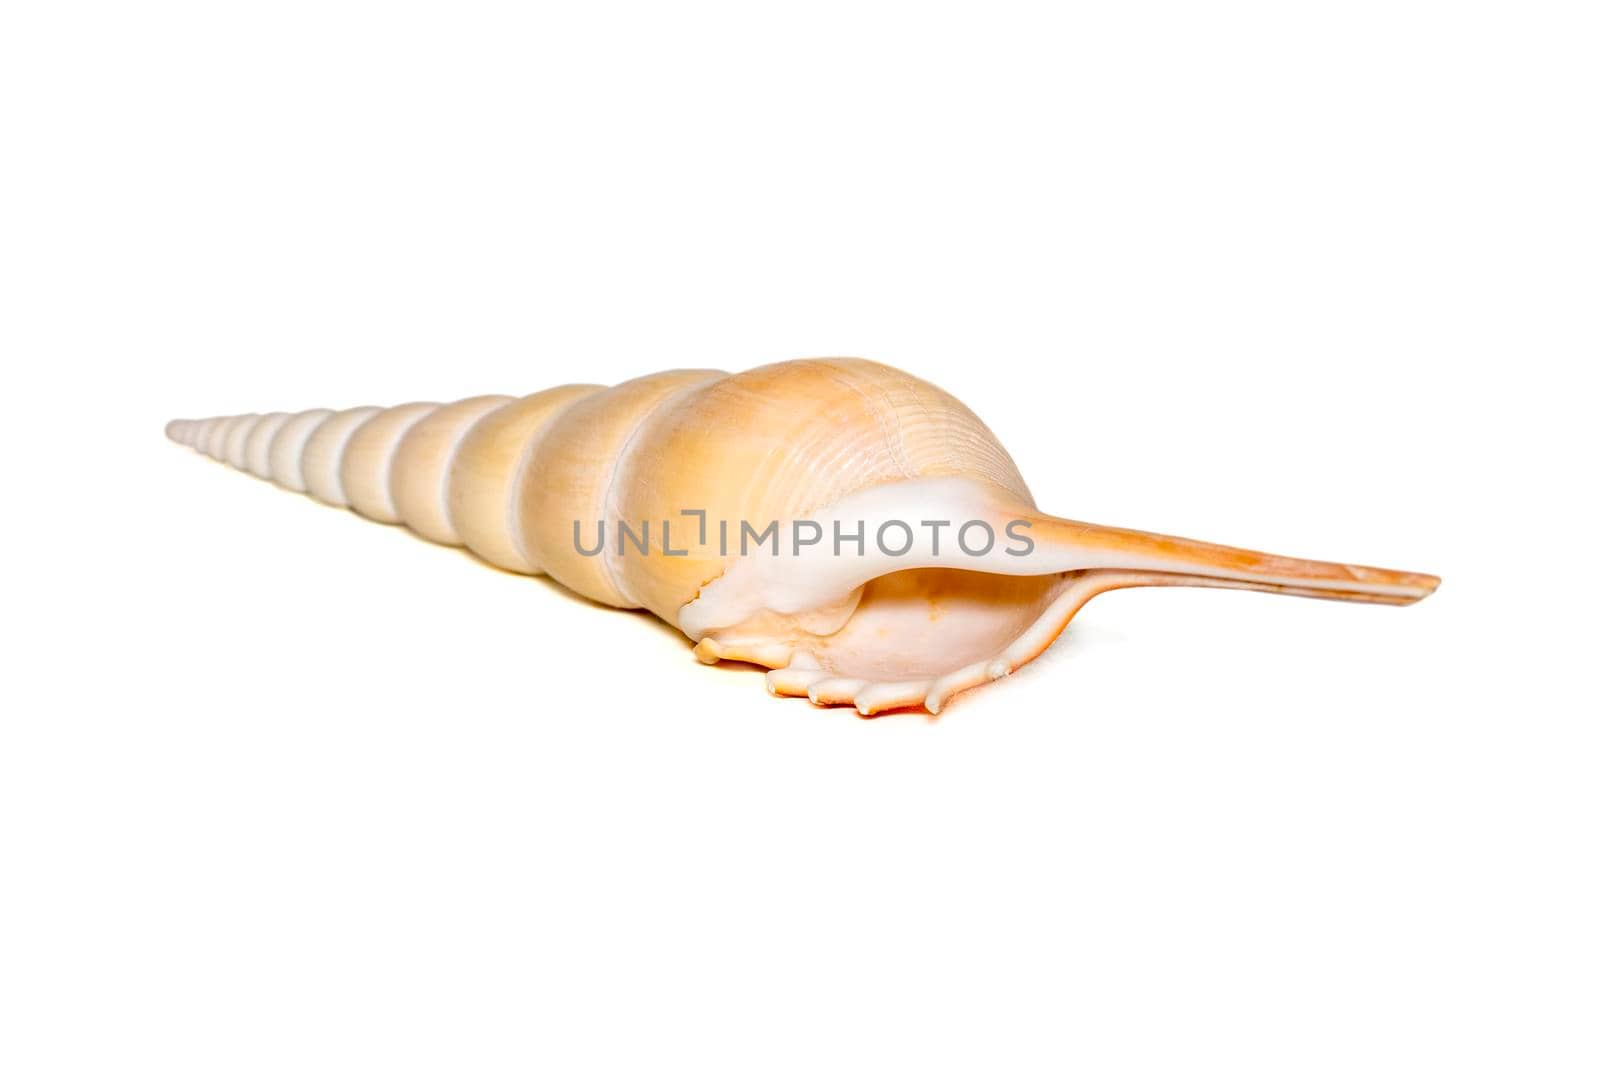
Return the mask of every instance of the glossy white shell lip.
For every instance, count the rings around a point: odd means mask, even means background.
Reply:
[[[1033,517],[997,499],[982,487],[958,477],[888,483],[852,494],[810,518],[826,529],[867,530],[860,554],[836,552],[829,540],[791,552],[793,522],[780,524],[777,554],[750,554],[733,559],[722,577],[709,584],[679,612],[678,626],[693,640],[721,628],[735,626],[763,610],[794,615],[834,604],[870,580],[897,571],[919,568],[947,568],[1020,576],[1108,569],[1137,570],[1149,567],[1149,557],[1141,553],[1072,544],[1040,536]],[[1350,578],[1306,577],[1298,582],[1306,587],[1418,599],[1432,591],[1414,585]],[[908,553],[888,555],[872,532],[893,521],[916,530],[943,530],[940,540],[917,537]],[[997,534],[988,551],[970,555],[957,544],[956,532],[969,522],[980,522]],[[1260,575],[1222,567],[1190,566],[1184,573],[1226,579],[1253,580]],[[1015,532],[1031,541],[1030,551],[1004,536],[1013,523]]]
[[[861,714],[916,706],[938,713],[956,694],[1005,677],[1047,649],[1083,604],[1102,591],[1140,585],[1198,585],[1394,603],[1421,600],[1438,582],[1423,576],[1241,553],[1263,561],[1255,566],[1219,565],[1233,550],[1170,539],[1177,556],[1143,544],[1164,540],[1128,531],[1109,531],[1026,512],[965,478],[942,478],[883,484],[845,497],[810,518],[825,529],[867,530],[859,550],[841,552],[828,536],[818,545],[795,547],[791,523],[781,524],[777,552],[738,556],[681,611],[678,622],[703,661],[740,660],[768,666],[767,689],[777,695],[805,696],[815,703],[853,705]],[[885,576],[927,571],[927,586],[899,603],[872,597],[866,606],[882,655],[829,655],[836,631],[867,625],[852,616],[863,589]],[[1008,605],[950,595],[963,580],[933,574],[941,570],[993,576],[996,602],[1018,586],[1014,579],[1038,578],[1037,595]],[[951,533],[979,521],[998,535],[983,553],[968,553]],[[887,552],[872,533],[890,521],[913,530],[943,530],[942,542],[932,538],[894,539]],[[920,624],[917,613],[943,610],[948,614],[940,628]],[[838,660],[871,663],[872,671],[843,668]],[[942,661],[937,670],[917,670],[932,659]],[[1006,534],[1013,532],[1026,539],[1026,549]]]

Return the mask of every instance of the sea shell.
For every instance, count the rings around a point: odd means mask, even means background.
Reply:
[[[484,396],[458,401],[173,421],[167,436],[236,467],[381,522],[402,523],[441,545],[459,545],[508,571],[548,575],[586,598],[619,608],[646,608],[689,636],[701,661],[738,660],[765,666],[768,691],[874,713],[889,709],[942,710],[954,695],[1011,673],[1047,648],[1086,600],[1110,589],[1154,585],[1211,586],[1390,604],[1419,601],[1439,585],[1430,575],[1299,559],[1052,517],[1038,510],[1011,457],[985,425],[956,398],[900,370],[857,358],[782,362],[735,374],[679,369],[612,386],[566,385],[524,397]]]

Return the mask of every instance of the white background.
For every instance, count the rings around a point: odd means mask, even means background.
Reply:
[[[1600,1058],[1593,384],[1597,339],[1597,37],[1590,4],[1225,5],[21,3],[0,14],[0,335],[5,371],[4,658],[0,752],[0,1062],[40,1064],[1151,1063],[1593,1064]],[[1436,597],[1404,610],[1194,590],[1134,590],[1096,600],[1041,662],[931,718],[863,719],[765,695],[758,671],[701,667],[678,634],[255,482],[166,442],[168,417],[434,399],[822,354],[871,355],[944,385],[997,429],[1047,508],[1072,517],[1444,575]]]

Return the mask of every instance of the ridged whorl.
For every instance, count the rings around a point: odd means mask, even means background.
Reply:
[[[1029,506],[1032,499],[1011,457],[980,419],[953,397],[929,383],[890,367],[859,359],[822,359],[773,364],[708,382],[661,406],[639,429],[613,476],[615,488],[608,523],[672,520],[673,550],[688,549],[688,556],[606,552],[630,600],[675,623],[678,609],[726,567],[714,534],[703,548],[698,543],[698,518],[679,518],[680,508],[704,509],[711,524],[725,518],[735,530],[744,520],[756,527],[812,515],[851,493],[886,483],[928,477],[965,476]]]
[[[545,573],[585,597],[614,606],[647,608],[668,621],[725,567],[714,542],[698,545],[699,520],[680,516],[680,508],[705,509],[709,521],[765,523],[804,517],[861,488],[911,478],[964,475],[1032,503],[1014,463],[986,426],[952,396],[906,373],[861,359],[822,359],[775,364],[732,375],[713,370],[677,370],[638,378],[608,389],[590,385],[561,386],[518,399],[486,395],[448,404],[422,403],[175,422],[168,434],[234,466],[378,521],[405,524],[432,541],[463,546],[500,567],[524,573]],[[654,530],[653,552],[616,553],[617,523]],[[602,520],[612,541],[598,556],[576,551],[574,521],[590,545]],[[687,556],[667,556],[658,549],[662,522],[671,522],[675,549],[690,549]]]

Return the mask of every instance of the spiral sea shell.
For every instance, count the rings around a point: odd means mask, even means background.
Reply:
[[[819,359],[778,363],[734,374],[678,369],[612,386],[566,385],[523,397],[485,396],[458,401],[173,421],[168,436],[242,470],[381,522],[402,523],[441,545],[459,545],[508,571],[548,575],[586,598],[617,607],[647,609],[688,635],[702,661],[739,660],[766,666],[768,690],[871,713],[902,707],[939,712],[955,694],[1008,674],[1046,649],[1086,600],[1109,589],[1154,585],[1202,585],[1391,604],[1419,601],[1439,584],[1429,575],[1298,559],[1051,517],[1039,511],[1010,456],[982,421],[952,396],[904,372],[863,359]]]

